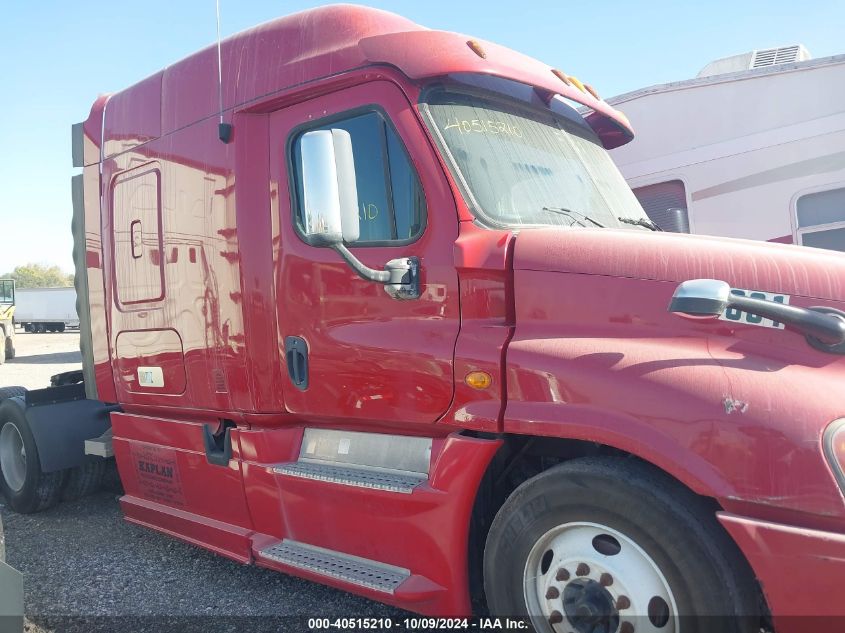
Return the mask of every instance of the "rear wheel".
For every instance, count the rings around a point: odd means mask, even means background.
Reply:
[[[638,461],[606,458],[583,458],[561,464],[522,484],[508,499],[495,518],[488,537],[484,561],[485,590],[491,611],[496,614],[530,616],[537,632],[586,633],[629,633],[645,631],[664,633],[715,631],[729,633],[753,631],[760,618],[754,579],[736,547],[701,500],[680,485]]]
[[[95,493],[101,489],[103,481],[107,468],[107,461],[102,458],[89,456],[83,464],[69,470],[62,496],[63,501],[74,501]]]
[[[10,386],[8,387],[0,387],[0,403],[3,400],[14,397],[24,397],[27,391],[24,387],[18,386]]]
[[[6,338],[5,345],[5,349],[6,359],[14,359],[16,355],[16,351],[14,345],[14,340],[11,336]]]
[[[15,401],[7,399],[0,402],[0,489],[8,501],[11,508],[20,513],[33,513],[52,507],[59,502],[66,475],[65,471],[46,473],[42,472],[36,444],[23,410]]]

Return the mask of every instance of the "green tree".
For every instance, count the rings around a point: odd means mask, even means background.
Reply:
[[[10,273],[0,276],[1,278],[14,279],[17,287],[22,288],[51,287],[64,287],[73,285],[73,275],[63,272],[57,265],[47,266],[36,263],[31,263],[18,266]]]

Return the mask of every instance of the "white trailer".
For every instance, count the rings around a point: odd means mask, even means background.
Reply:
[[[23,327],[28,332],[63,332],[67,328],[79,328],[79,321],[76,305],[76,290],[72,287],[60,287],[58,288],[17,288],[16,293],[16,307],[14,317],[15,323]]]
[[[796,45],[723,58],[707,65],[694,79],[649,87],[609,99],[609,103],[627,113],[637,137],[629,143],[610,152],[651,219],[667,230],[791,243],[845,251],[845,54],[813,60],[803,46]]]

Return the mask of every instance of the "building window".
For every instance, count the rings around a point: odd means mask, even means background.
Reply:
[[[690,230],[685,188],[683,182],[678,179],[666,182],[640,187],[633,189],[633,193],[639,201],[649,218],[665,231],[684,233],[689,233]]]
[[[802,245],[845,252],[845,187],[803,195],[796,200],[796,211],[798,243]]]
[[[426,211],[424,196],[417,175],[397,134],[379,112],[370,111],[306,130],[345,129],[351,136],[359,206],[360,237],[353,245],[404,244],[414,241],[421,233],[425,223]],[[296,220],[302,230],[302,202],[303,198],[301,170],[302,166],[300,143],[296,141],[293,148],[293,159],[297,197]]]

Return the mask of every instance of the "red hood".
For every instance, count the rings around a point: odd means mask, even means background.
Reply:
[[[601,275],[673,282],[702,278],[725,280],[733,287],[836,301],[845,301],[845,254],[832,251],[755,241],[669,233],[605,229],[546,229],[521,230],[516,240],[513,264],[514,269]]]

